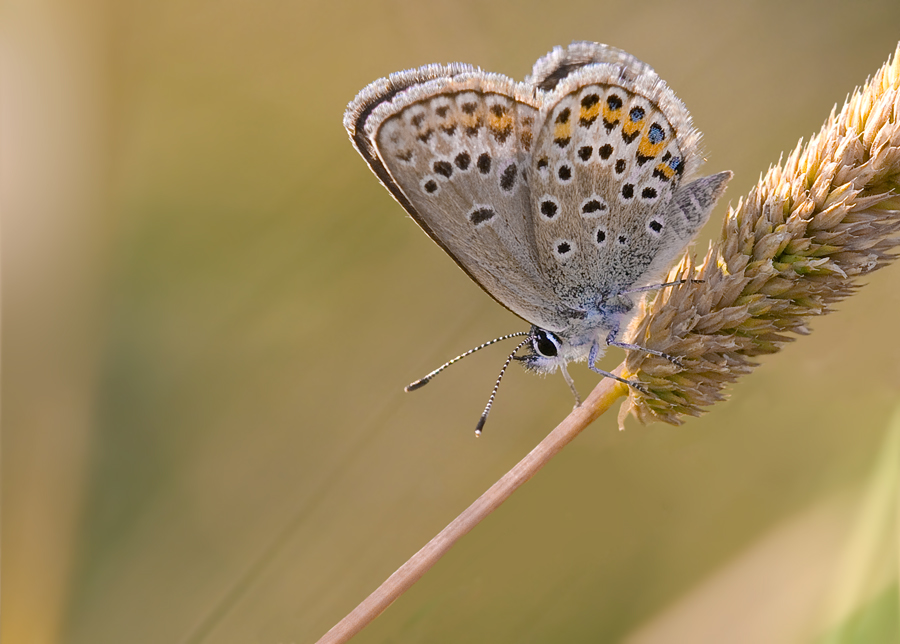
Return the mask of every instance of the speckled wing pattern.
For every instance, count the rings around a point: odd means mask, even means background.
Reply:
[[[709,210],[692,222],[677,208],[670,208],[683,177],[699,167],[698,136],[683,105],[649,67],[621,50],[593,43],[574,43],[566,49],[557,48],[538,61],[524,84],[462,64],[434,65],[391,75],[366,87],[348,107],[343,121],[356,147],[384,185],[415,220],[485,291],[519,316],[544,329],[562,331],[602,296],[638,285],[666,269],[704,222]],[[696,199],[681,195],[690,211]]]
[[[587,311],[604,298],[657,279],[692,238],[703,221],[691,222],[667,208],[686,171],[695,169],[700,163],[698,148],[699,133],[692,127],[688,112],[662,80],[648,66],[621,51],[602,46],[577,43],[567,52],[555,52],[537,64],[532,77],[551,91],[544,98],[541,113],[542,127],[534,145],[530,177],[536,252],[543,275],[565,307]]]
[[[381,180],[415,220],[492,297],[521,317],[554,328],[564,326],[564,318],[557,313],[553,293],[541,277],[529,244],[530,194],[527,182],[530,153],[540,106],[532,88],[499,75],[487,74],[463,65],[435,66],[395,74],[364,89],[347,110],[344,123],[358,149]]]

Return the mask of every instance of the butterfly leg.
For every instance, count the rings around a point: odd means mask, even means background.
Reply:
[[[568,372],[565,364],[561,364],[560,369],[563,376],[570,388],[575,398],[576,402],[575,406],[576,408],[580,406],[582,402],[581,398],[576,388],[575,384],[573,380]]]
[[[625,295],[645,292],[683,284],[701,284],[705,283],[705,280],[693,279],[682,279],[676,281],[646,286],[619,292],[618,295]]]
[[[632,350],[639,351],[664,358],[679,367],[684,369],[684,366],[678,357],[659,351],[639,346],[634,344],[619,342],[615,340],[616,331],[612,331],[608,336],[606,341],[609,346],[613,346],[627,350]]]
[[[602,370],[594,365],[599,353],[599,345],[596,341],[592,346],[589,354],[588,363],[590,369],[595,372],[606,377],[614,379],[631,387],[639,391],[644,394],[649,394],[642,384],[622,378],[612,373]]]

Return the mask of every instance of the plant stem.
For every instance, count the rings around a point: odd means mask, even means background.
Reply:
[[[333,627],[319,640],[317,644],[339,644],[347,641],[372,621],[416,582],[459,540],[511,496],[513,492],[531,478],[554,456],[615,402],[628,393],[627,386],[610,378],[601,381],[581,406],[577,407],[527,455],[395,572],[351,612]],[[618,375],[622,369],[621,365],[613,372]]]

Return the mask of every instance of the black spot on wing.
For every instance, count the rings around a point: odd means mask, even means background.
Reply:
[[[606,205],[595,199],[590,200],[582,206],[582,214],[593,214],[599,212],[601,212],[606,209]]]
[[[452,176],[453,170],[452,166],[449,162],[441,160],[442,161],[435,161],[433,165],[433,171],[437,174],[439,174],[449,179]]]
[[[555,217],[558,211],[558,204],[548,199],[541,202],[540,207],[540,211],[543,215],[549,219]]]
[[[505,191],[509,191],[513,189],[515,185],[517,177],[517,167],[515,163],[511,163],[502,173],[500,179],[500,187]]]
[[[485,223],[494,217],[496,213],[491,207],[478,207],[469,213],[468,218],[473,225],[477,225]]]
[[[485,153],[480,154],[476,162],[476,166],[481,174],[487,174],[490,172],[492,163],[491,157],[489,153],[485,152]]]

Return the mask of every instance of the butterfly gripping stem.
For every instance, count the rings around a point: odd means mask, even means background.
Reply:
[[[644,394],[648,394],[648,392],[641,383],[628,380],[614,374],[598,368],[595,363],[599,353],[599,345],[596,341],[592,346],[589,354],[588,363],[590,369],[596,373],[611,378],[629,386],[639,391]]]

